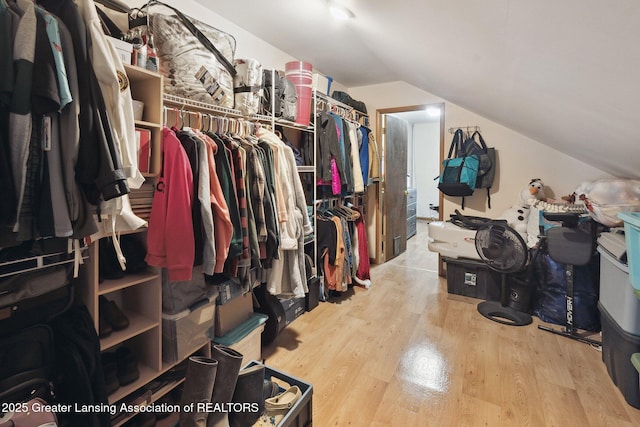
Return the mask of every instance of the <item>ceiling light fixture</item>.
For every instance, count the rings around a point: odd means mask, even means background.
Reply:
[[[441,113],[441,111],[439,108],[433,107],[427,107],[425,110],[428,116],[429,115],[431,117],[439,117]]]
[[[354,16],[353,12],[345,7],[338,5],[329,3],[329,8],[331,13],[335,19],[345,21],[343,20],[348,20],[352,18],[354,18]]]

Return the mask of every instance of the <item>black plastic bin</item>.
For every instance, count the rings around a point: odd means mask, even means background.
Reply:
[[[481,261],[461,258],[456,259],[443,257],[443,260],[446,264],[446,269],[447,289],[448,293],[472,297],[489,301],[500,301],[501,295],[501,278],[500,274],[490,269],[486,264]]]
[[[602,336],[602,359],[613,382],[622,393],[627,403],[635,408],[640,409],[640,384],[638,372],[633,365],[631,359],[632,354],[640,352],[640,336],[631,334],[623,330],[601,304],[597,303],[601,314]]]
[[[312,427],[312,399],[313,389],[312,385],[265,365],[265,379],[275,379],[280,383],[284,382],[291,386],[298,386],[302,394],[300,398],[289,411],[278,425],[278,427]],[[251,366],[261,363],[256,361],[252,361],[246,366]]]

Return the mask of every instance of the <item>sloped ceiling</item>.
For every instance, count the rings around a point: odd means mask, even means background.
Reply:
[[[640,179],[640,4],[635,0],[604,1],[600,0],[483,0],[336,0],[350,9],[356,17],[348,22],[337,22],[331,18],[326,0],[196,0],[205,6],[294,57],[310,62],[314,67],[349,87],[355,87],[401,80],[463,107],[616,176]]]

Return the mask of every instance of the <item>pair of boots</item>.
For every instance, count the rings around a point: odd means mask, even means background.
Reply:
[[[183,388],[181,403],[181,408],[193,404],[193,411],[181,411],[179,427],[222,427],[251,426],[258,418],[264,408],[264,402],[262,398],[262,387],[264,379],[264,365],[256,365],[240,371],[243,355],[228,347],[220,345],[212,345],[212,358],[200,357],[191,357],[188,364],[185,382]],[[243,407],[241,411],[227,412],[229,402],[246,403],[257,403],[257,406]]]

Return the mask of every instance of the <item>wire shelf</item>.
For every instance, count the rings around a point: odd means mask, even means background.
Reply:
[[[238,118],[246,118],[247,116],[243,115],[240,110],[224,107],[180,97],[168,94],[163,94],[163,101],[177,107],[184,108],[188,107],[215,113],[227,116],[230,116]]]

